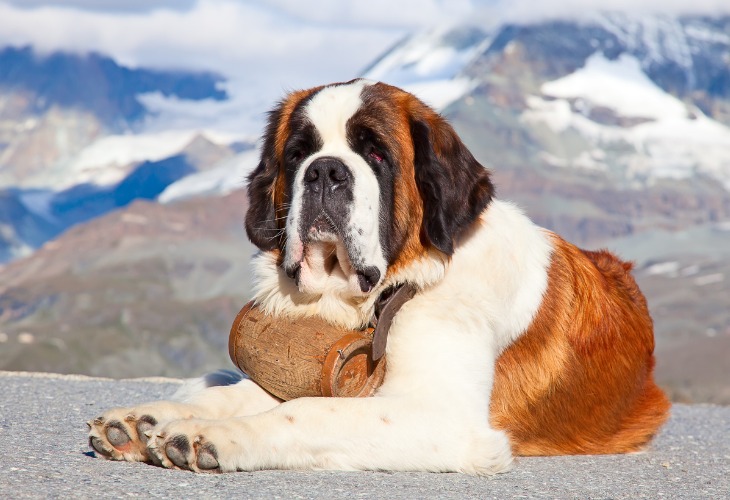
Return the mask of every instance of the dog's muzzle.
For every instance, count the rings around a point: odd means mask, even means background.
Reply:
[[[348,167],[339,159],[332,157],[321,157],[313,161],[307,168],[303,177],[303,184],[302,213],[300,225],[300,237],[303,242],[331,240],[338,238],[345,241],[353,196],[353,185],[352,174]]]
[[[381,271],[376,267],[362,261],[361,250],[350,232],[355,230],[351,220],[354,196],[354,183],[353,172],[340,158],[324,156],[314,160],[305,170],[302,179],[302,201],[299,224],[299,237],[303,246],[302,261],[289,263],[285,268],[287,275],[299,285],[302,271],[301,264],[311,264],[319,260],[324,260],[322,267],[315,265],[309,267],[330,274],[338,263],[346,277],[350,276],[355,280],[353,284],[359,288],[361,292],[368,293],[377,285],[381,278]]]

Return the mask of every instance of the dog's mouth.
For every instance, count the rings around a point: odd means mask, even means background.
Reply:
[[[338,233],[334,225],[326,215],[322,214],[316,218],[309,226],[302,249],[301,259],[292,266],[286,268],[287,275],[294,280],[300,291],[310,293],[320,293],[325,290],[344,288],[357,294],[368,294],[380,281],[381,273],[375,266],[353,266],[352,251]]]

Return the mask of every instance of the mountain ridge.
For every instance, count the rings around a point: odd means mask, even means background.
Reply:
[[[59,51],[40,55],[31,46],[17,47],[8,46],[0,50],[0,87],[8,90],[32,93],[31,112],[41,114],[53,106],[65,108],[80,108],[92,113],[113,130],[127,128],[144,117],[147,111],[143,104],[137,99],[138,95],[151,92],[159,92],[166,96],[173,96],[187,100],[199,100],[204,99],[223,100],[228,98],[228,93],[219,86],[225,80],[222,76],[209,72],[173,71],[153,70],[141,68],[134,69],[117,64],[113,59],[95,52],[80,54]]]

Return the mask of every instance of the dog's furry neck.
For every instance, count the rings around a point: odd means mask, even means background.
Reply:
[[[318,316],[331,323],[345,328],[356,329],[365,327],[373,317],[375,305],[382,292],[392,287],[409,282],[420,290],[439,282],[444,276],[448,263],[448,257],[436,250],[431,250],[423,257],[389,274],[371,293],[364,297],[346,297],[334,293],[330,294],[312,295],[301,293],[297,288],[293,280],[287,277],[284,271],[278,264],[278,256],[276,252],[261,252],[252,258],[252,266],[254,274],[254,298],[257,304],[270,314],[292,317]]]

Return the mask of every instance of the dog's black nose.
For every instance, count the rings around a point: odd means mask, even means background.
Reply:
[[[320,192],[324,190],[334,190],[342,187],[346,187],[350,182],[351,175],[348,168],[339,159],[332,157],[321,157],[312,162],[307,169],[304,176],[305,185],[314,192]]]

